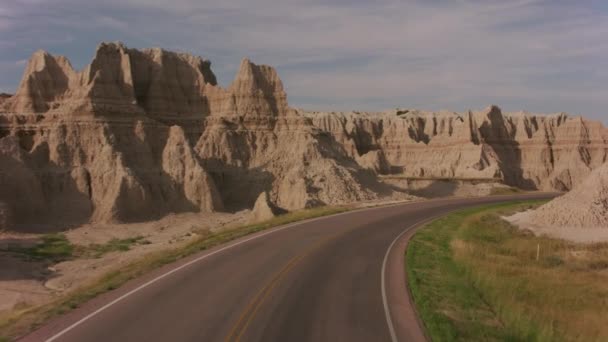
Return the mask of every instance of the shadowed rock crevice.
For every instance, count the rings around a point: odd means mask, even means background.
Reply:
[[[506,121],[499,108],[495,106],[490,106],[485,117],[489,120],[485,120],[479,128],[479,132],[483,143],[488,144],[497,158],[498,166],[500,170],[503,181],[507,184],[529,190],[537,189],[536,185],[531,180],[524,178],[521,164],[522,160],[521,153],[521,149],[518,142],[514,138],[515,129],[512,122]]]

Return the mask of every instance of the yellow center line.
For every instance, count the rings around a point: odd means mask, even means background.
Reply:
[[[287,273],[299,260],[302,256],[296,256],[290,260],[286,266],[278,273],[275,276],[262,290],[258,292],[254,298],[247,306],[240,316],[239,319],[225,340],[230,341],[234,340],[237,341],[242,333],[242,328],[239,333],[239,328],[245,319],[248,318],[247,322],[249,321],[252,314],[254,313],[255,309],[270,290],[275,286],[285,273]]]
[[[225,339],[226,342],[234,341],[238,342],[262,305],[272,291],[297,263],[318,249],[323,245],[334,239],[344,233],[336,233],[326,238],[314,245],[304,252],[291,258],[288,262],[273,278],[266,286],[262,288],[248,304],[240,316],[237,322],[233,327]]]

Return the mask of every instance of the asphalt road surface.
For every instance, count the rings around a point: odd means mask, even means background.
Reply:
[[[442,199],[361,210],[296,223],[251,235],[200,253],[166,266],[89,302],[66,315],[56,318],[22,340],[27,341],[245,341],[420,341],[425,339],[408,296],[406,285],[403,254],[409,238],[420,223],[454,210],[477,205],[518,199],[549,198],[550,194],[527,195],[461,199]]]

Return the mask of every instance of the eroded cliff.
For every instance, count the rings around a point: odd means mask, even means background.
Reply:
[[[274,205],[290,210],[313,206],[376,198],[388,189],[376,180],[373,172],[362,168],[344,153],[340,146],[313,126],[310,121],[289,109],[281,81],[273,67],[253,64],[245,58],[233,83],[227,88],[218,87],[209,62],[198,57],[156,49],[135,50],[118,43],[101,43],[91,64],[79,72],[73,70],[67,59],[39,51],[32,56],[16,94],[2,102],[2,113],[0,117],[1,157],[0,200],[4,225],[23,227],[76,224],[92,221],[116,221],[123,222],[153,219],[171,212],[251,208],[260,192],[267,192]]]
[[[423,178],[494,178],[519,188],[566,191],[582,181],[590,172],[608,159],[608,141],[605,129],[600,122],[589,121],[579,117],[570,117],[564,113],[545,115],[522,113],[504,113],[496,106],[491,106],[482,111],[465,113],[445,112],[434,113],[411,110],[398,110],[381,113],[339,113],[303,112],[318,128],[331,134],[342,145],[349,155],[363,165],[384,174],[401,174],[408,177]]]
[[[39,226],[79,224],[90,221],[138,221],[154,219],[171,212],[251,209],[261,193],[265,193],[269,203],[279,209],[294,210],[312,206],[374,199],[386,196],[408,196],[395,187],[383,183],[377,175],[390,174],[419,178],[462,178],[493,179],[524,188],[567,190],[607,159],[608,133],[601,124],[559,114],[545,116],[522,113],[504,114],[495,105],[479,112],[457,113],[448,112],[432,113],[408,110],[398,110],[381,113],[318,113],[298,111],[289,107],[282,82],[274,68],[243,60],[234,81],[226,88],[218,86],[209,61],[187,54],[155,49],[134,50],[119,43],[101,43],[91,63],[81,71],[74,70],[66,58],[41,51],[35,52],[28,64],[15,96],[0,96],[0,221],[5,226],[23,229]]]

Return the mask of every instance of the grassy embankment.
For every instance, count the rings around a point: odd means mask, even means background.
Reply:
[[[288,213],[261,223],[248,225],[237,228],[214,233],[209,232],[184,246],[174,249],[151,253],[140,259],[134,261],[130,264],[107,274],[98,279],[94,279],[91,283],[61,297],[51,303],[41,306],[22,308],[0,317],[0,342],[23,334],[36,328],[51,318],[75,308],[98,295],[114,289],[127,282],[159,267],[195,253],[250,234],[274,227],[294,222],[348,211],[354,208],[347,206],[334,207],[327,206]],[[81,257],[99,257],[104,254],[113,251],[124,251],[129,249],[135,244],[144,244],[149,243],[140,237],[121,240],[113,240],[103,245],[93,245],[86,247],[73,246],[62,234],[53,234],[44,237],[39,245],[33,247],[10,250],[11,252],[33,260],[55,262]]]
[[[499,217],[504,214],[521,210],[538,204],[538,202],[520,202],[516,204],[493,205],[458,212],[437,220],[418,231],[411,241],[406,257],[409,286],[419,314],[430,337],[435,341],[608,341],[608,243],[584,245],[543,237],[535,237],[531,233],[518,230]],[[537,247],[540,251],[537,259]]]

